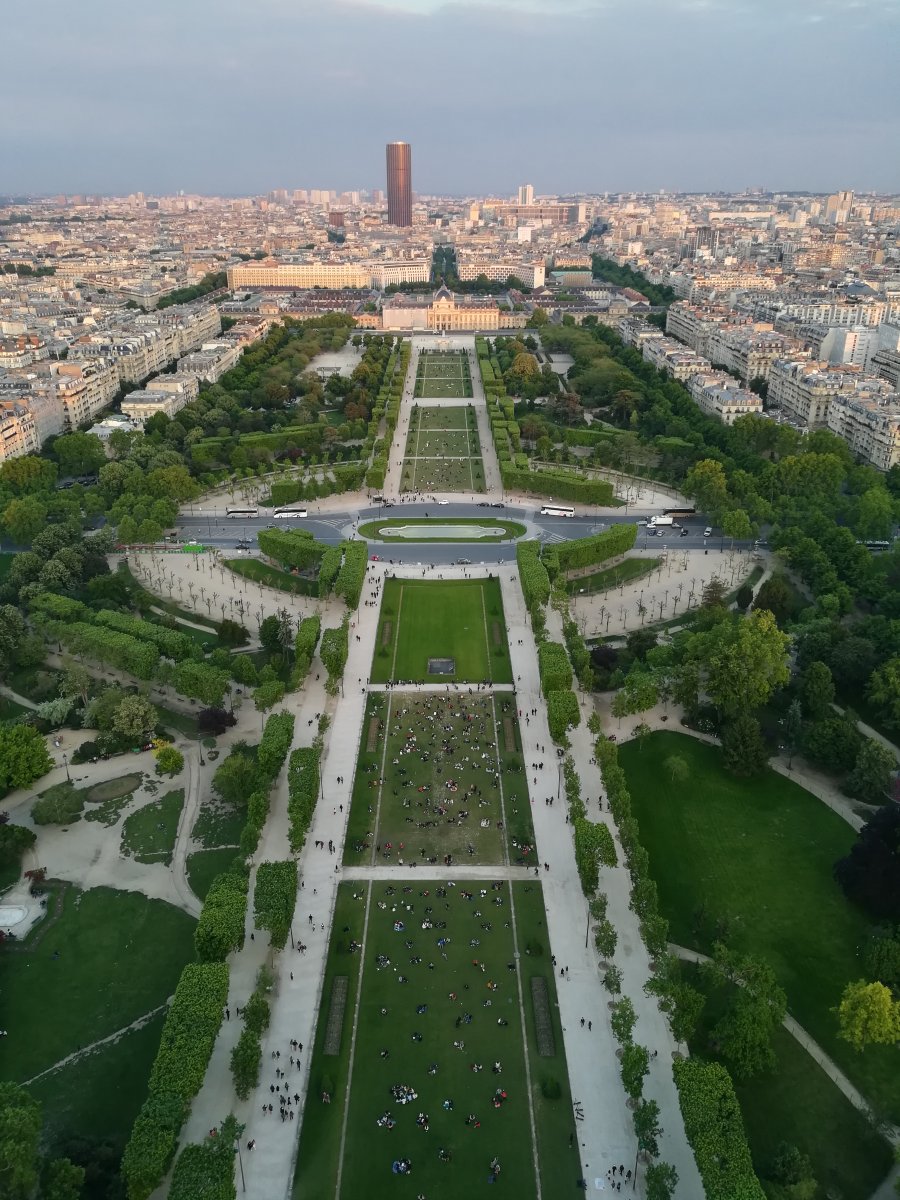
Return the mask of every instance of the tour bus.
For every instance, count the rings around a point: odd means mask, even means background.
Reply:
[[[258,509],[254,507],[248,507],[244,508],[228,508],[225,515],[229,518],[252,518],[258,516]]]
[[[308,513],[306,508],[282,507],[274,510],[273,517],[277,519],[289,518],[293,517],[302,519],[307,517]]]
[[[575,513],[574,507],[561,505],[547,504],[540,509],[540,515],[556,517],[566,517],[570,518],[574,517]]]
[[[695,516],[697,511],[695,507],[681,507],[679,508],[667,508],[663,509],[663,516],[680,517],[688,517]]]

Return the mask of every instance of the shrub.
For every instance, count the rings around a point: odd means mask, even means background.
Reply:
[[[230,952],[241,947],[244,941],[244,927],[247,901],[248,883],[245,877],[236,873],[226,872],[216,877],[211,884],[202,908],[194,936],[195,948],[200,959],[205,962],[223,961]]]
[[[32,805],[31,815],[35,825],[68,824],[78,819],[84,808],[84,794],[67,782],[55,785],[46,790]]]
[[[765,1193],[754,1172],[740,1108],[729,1073],[721,1064],[692,1059],[684,1059],[673,1062],[673,1071],[688,1140],[692,1148],[708,1200],[765,1200]]]
[[[304,843],[318,796],[320,783],[320,746],[316,745],[310,747],[302,747],[293,751],[290,758],[288,778],[288,789],[289,844],[291,851],[295,853],[301,849]]]
[[[257,928],[269,930],[272,946],[281,949],[285,944],[293,917],[297,890],[297,865],[295,859],[275,862],[264,862],[259,865],[254,893],[254,909]]]

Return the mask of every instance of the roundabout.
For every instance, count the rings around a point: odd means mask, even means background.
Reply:
[[[488,518],[481,519],[429,520],[407,520],[400,517],[386,520],[365,522],[357,531],[360,537],[373,541],[390,542],[468,542],[493,543],[515,539],[525,535],[527,529],[522,523]]]

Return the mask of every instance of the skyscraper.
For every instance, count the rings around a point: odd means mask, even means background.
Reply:
[[[518,205],[523,206],[531,206],[534,202],[534,187],[530,184],[519,185],[518,192]]]
[[[395,226],[407,227],[412,225],[411,152],[410,144],[403,142],[393,142],[386,145],[386,157],[388,224]]]

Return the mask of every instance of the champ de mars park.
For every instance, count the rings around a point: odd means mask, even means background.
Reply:
[[[739,427],[678,478],[670,455],[610,404],[577,432],[541,409],[575,363],[622,361],[610,331],[542,328],[524,342],[468,337],[363,338],[333,323],[300,366],[321,411],[316,454],[305,443],[276,469],[247,454],[278,434],[205,430],[186,466],[142,467],[161,490],[135,499],[130,463],[100,456],[65,503],[98,489],[107,526],[93,533],[48,519],[0,563],[0,1195],[13,1200],[193,1198],[435,1200],[486,1195],[545,1200],[579,1192],[666,1200],[885,1200],[894,1193],[900,1121],[900,819],[896,799],[900,662],[891,646],[895,581],[850,532],[856,576],[824,537],[778,541],[803,496],[835,517],[809,448],[767,455],[767,503],[755,505],[751,474],[734,466]],[[240,388],[263,383],[315,329],[295,322],[232,372]],[[713,445],[712,422],[696,414],[697,445]]]

